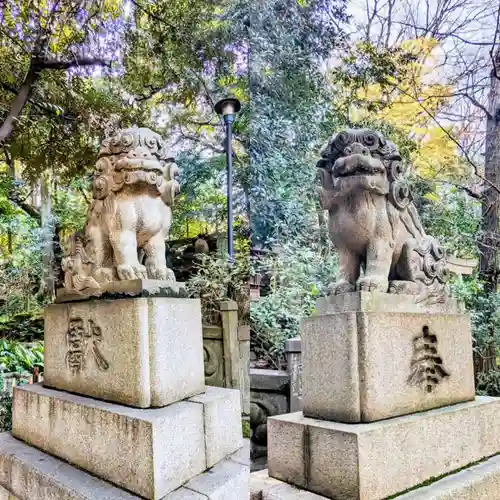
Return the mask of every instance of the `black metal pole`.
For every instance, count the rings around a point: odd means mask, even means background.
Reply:
[[[227,214],[227,224],[228,250],[229,258],[232,259],[234,255],[233,236],[233,210],[232,187],[232,124],[234,116],[233,114],[224,115],[224,119],[226,124],[226,145],[227,167],[227,201],[228,205]]]

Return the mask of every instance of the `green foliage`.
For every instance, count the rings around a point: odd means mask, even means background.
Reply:
[[[239,322],[244,322],[248,314],[249,300],[248,288],[249,276],[249,261],[247,244],[243,243],[242,251],[236,253],[232,263],[229,259],[207,254],[200,254],[196,267],[196,271],[186,284],[188,291],[192,297],[201,298],[203,320],[208,323],[218,324],[220,320],[218,313],[220,300],[233,299],[238,303]]]
[[[475,275],[474,276],[452,283],[452,293],[459,299],[463,301],[468,311],[471,315],[472,325],[473,344],[475,352],[480,356],[488,352],[489,346],[496,346],[500,345],[500,293],[488,294],[485,290],[485,286]]]
[[[340,40],[339,23],[345,19],[345,2],[314,0],[301,4],[284,0],[266,0],[252,5],[250,15],[249,40],[252,57],[249,78],[251,97],[251,113],[250,128],[252,237],[255,243],[269,247],[272,241],[286,240],[307,232],[314,220],[317,203],[315,189],[317,150],[339,123],[338,117],[332,113],[325,76],[319,70],[319,60],[329,57]]]
[[[298,335],[300,322],[314,311],[317,298],[326,294],[329,284],[334,281],[338,266],[336,255],[330,249],[326,251],[317,244],[297,241],[293,243],[286,243],[276,249],[274,253],[262,258],[256,265],[256,270],[269,280],[269,292],[251,303],[251,322],[252,348],[258,356],[266,359],[276,367],[280,367],[283,360],[285,341]]]
[[[4,339],[0,339],[0,372],[14,372],[21,373],[28,372],[32,373],[35,367],[39,367],[43,372],[44,354],[43,343],[39,342],[27,344],[16,341],[11,341]]]
[[[483,396],[500,397],[500,369],[495,370],[491,370],[484,372],[479,373],[477,378],[476,385],[476,394]]]
[[[6,432],[12,430],[12,395],[9,393],[0,393],[0,432]],[[3,382],[2,375],[0,372],[0,387],[3,387]]]
[[[453,188],[440,190],[438,195],[431,192],[425,193],[420,214],[426,231],[439,239],[449,255],[454,255],[461,258],[472,258],[477,257],[477,240],[481,215],[480,204],[476,201],[468,198],[463,191]]]
[[[25,342],[32,342],[36,340],[43,340],[44,326],[43,314],[42,314],[40,310],[32,312],[25,312],[13,315],[6,315],[0,316],[0,338]]]
[[[251,431],[250,422],[247,420],[242,420],[242,433],[244,438],[249,439],[250,439],[251,435]]]

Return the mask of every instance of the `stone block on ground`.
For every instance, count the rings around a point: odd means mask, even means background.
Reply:
[[[210,469],[187,482],[183,487],[206,496],[210,500],[249,500],[249,467],[230,460],[223,460]]]
[[[61,303],[48,306],[45,313],[45,347],[44,386],[140,408],[161,407],[203,392],[204,388],[204,363],[200,304],[198,299],[155,297]]]
[[[163,500],[196,500],[200,499],[223,500],[249,500],[249,479],[248,446],[243,446],[240,450],[230,455],[213,467],[192,479],[182,487],[167,495]]]
[[[141,500],[137,496],[116,487],[16,439],[9,433],[1,433],[0,438],[0,500]]]
[[[411,296],[406,296],[359,292],[331,297],[318,306],[323,313],[304,320],[301,327],[303,376],[302,406],[304,415],[313,418],[349,423],[370,422],[473,400],[475,392],[469,315],[452,313],[449,304],[436,305],[433,310],[438,311],[440,305],[445,312],[424,312]],[[331,363],[335,363],[335,369],[325,370]]]
[[[397,497],[397,500],[500,500],[500,456],[498,455],[489,459],[441,479],[425,487],[419,488]]]
[[[434,477],[450,473],[500,451],[500,398],[479,397],[474,401],[373,423],[349,424],[322,421],[304,417],[301,412],[268,419],[268,463],[270,476],[327,497],[345,500],[378,500],[402,492]]]
[[[204,409],[202,404],[191,402],[181,402],[159,409],[140,409],[122,406],[45,388],[37,384],[15,388],[13,407],[13,435],[39,449],[60,458],[120,487],[152,500],[158,500],[207,468],[204,431]]]
[[[234,452],[243,446],[243,441],[241,421],[241,403],[240,392],[237,390],[207,386],[205,393],[199,395],[189,399],[190,402],[198,403],[203,405],[206,457],[206,464],[207,468],[212,467],[228,455]]]

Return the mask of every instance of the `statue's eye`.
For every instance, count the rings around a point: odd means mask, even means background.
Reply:
[[[365,155],[369,155],[369,151],[368,148],[363,148],[362,150],[362,154]]]
[[[344,154],[347,156],[352,154],[352,149],[350,147],[346,147],[344,150]]]

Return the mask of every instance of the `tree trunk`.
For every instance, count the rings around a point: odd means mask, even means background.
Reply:
[[[39,77],[40,71],[34,63],[34,59],[33,59],[25,79],[12,103],[9,113],[0,127],[0,144],[4,142],[9,137],[13,130],[14,124],[18,119],[24,107],[28,101],[32,92],[34,85]]]
[[[53,299],[55,295],[55,280],[56,280],[54,268],[55,257],[54,252],[54,223],[52,211],[51,188],[51,183],[50,174],[46,172],[42,175],[41,188],[41,217],[42,239],[42,249],[43,253],[42,257],[43,269],[42,284],[41,288],[44,294]]]
[[[5,146],[5,154],[8,166],[8,173],[10,180],[14,183],[16,179],[16,175],[15,162],[14,158],[7,149]],[[7,230],[7,239],[8,255],[12,257],[14,242],[14,235],[10,226]]]
[[[482,200],[482,237],[479,243],[480,258],[479,267],[479,276],[485,285],[485,295],[495,294],[497,290],[497,246],[499,239],[499,194],[495,187],[500,189],[500,80],[496,77],[500,70],[500,50],[495,55],[494,65],[498,68],[492,70],[490,82],[489,109],[489,115],[487,119],[485,146],[485,170],[484,175],[487,182]],[[490,341],[476,358],[476,371],[481,372],[486,372],[496,367],[496,346],[494,340],[494,330],[490,332]]]

